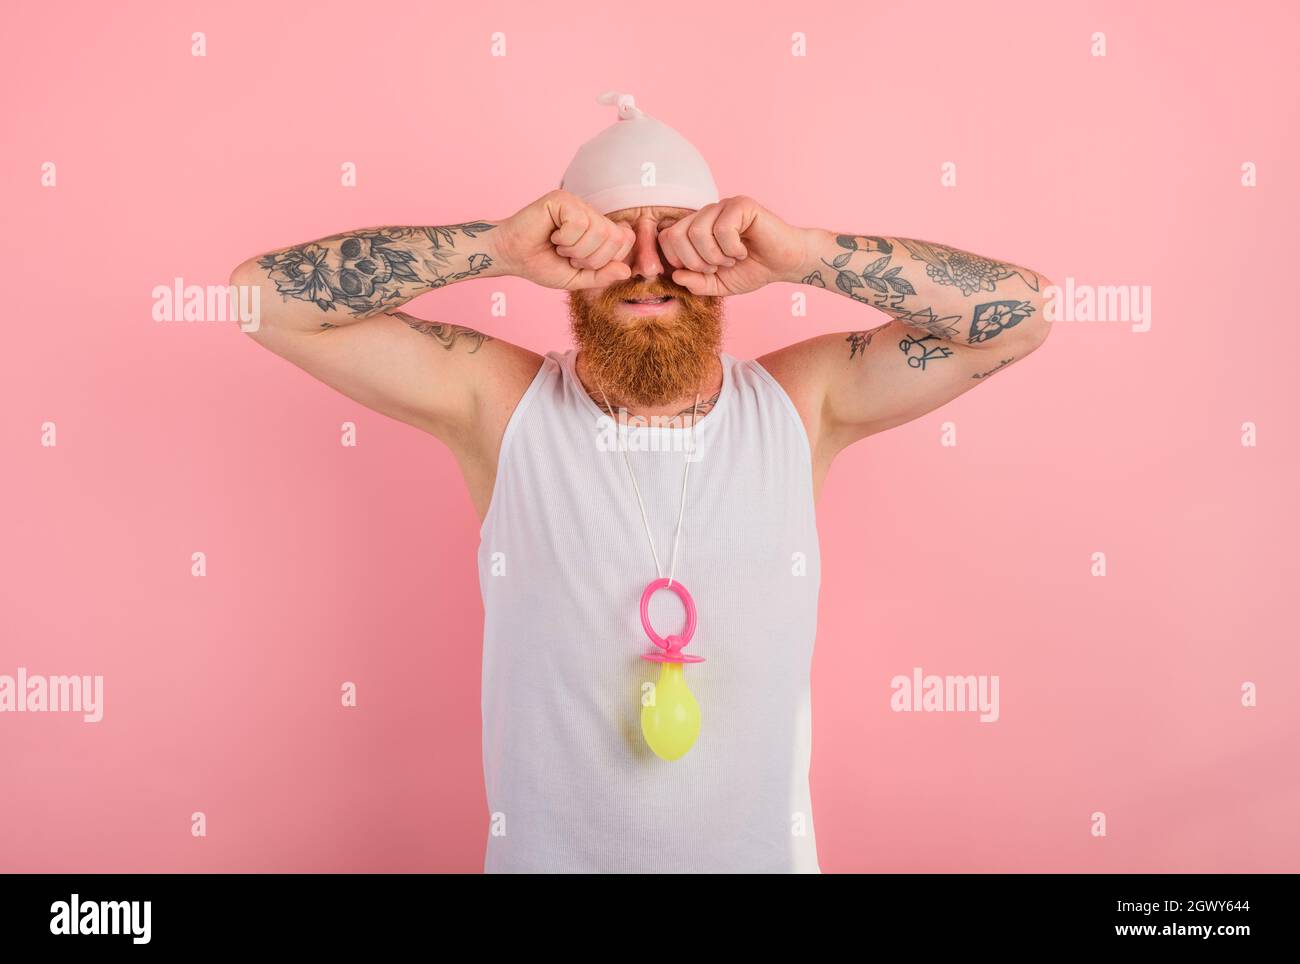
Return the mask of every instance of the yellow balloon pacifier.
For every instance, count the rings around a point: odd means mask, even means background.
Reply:
[[[696,628],[697,616],[693,599],[681,583],[667,578],[660,578],[650,583],[641,596],[640,613],[643,627],[650,641],[662,651],[643,654],[642,659],[663,664],[661,672],[648,704],[643,704],[641,712],[641,727],[645,740],[656,755],[665,760],[676,760],[689,751],[698,737],[701,724],[700,707],[684,681],[684,664],[705,661],[700,657],[680,652],[690,641]],[[648,608],[650,597],[660,588],[668,588],[678,595],[686,609],[687,623],[681,634],[661,638],[649,623]]]

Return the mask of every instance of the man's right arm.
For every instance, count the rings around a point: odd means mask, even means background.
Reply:
[[[417,319],[400,308],[422,293],[467,279],[507,274],[491,240],[498,222],[477,221],[447,226],[366,228],[276,250],[245,261],[232,272],[231,285],[260,285],[260,322],[247,333],[256,341],[357,402],[450,441],[472,430],[487,403],[479,388],[496,383],[484,366],[505,361],[508,369],[498,374],[526,377],[531,354],[469,327]]]

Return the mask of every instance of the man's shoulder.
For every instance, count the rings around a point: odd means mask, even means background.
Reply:
[[[495,338],[483,346],[490,371],[483,373],[483,382],[479,387],[480,395],[489,400],[494,408],[513,408],[532,383],[553,353],[542,354],[512,343]]]
[[[481,520],[486,511],[494,482],[498,455],[508,424],[523,398],[548,362],[547,356],[494,337],[478,348],[484,366],[474,373],[475,417],[468,432],[449,441],[464,474]]]
[[[775,350],[754,359],[781,387],[789,398],[803,423],[816,459],[827,460],[826,454],[821,451],[822,408],[825,402],[827,386],[833,374],[831,369],[842,354],[844,335],[840,333],[830,333],[812,337]]]
[[[840,341],[842,336],[834,334],[813,337],[758,356],[754,359],[785,391],[807,423],[819,408],[827,378],[828,341]]]

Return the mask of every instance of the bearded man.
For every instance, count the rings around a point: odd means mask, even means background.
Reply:
[[[484,870],[490,872],[820,872],[812,817],[810,673],[821,577],[815,505],[830,464],[848,445],[933,410],[1034,351],[1047,336],[1045,278],[1032,270],[927,241],[790,225],[746,195],[720,198],[707,163],[686,139],[615,91],[597,98],[618,108],[618,120],[580,148],[556,189],[504,219],[356,230],[254,257],[234,269],[231,284],[263,286],[261,325],[250,337],[350,398],[439,438],[456,457],[482,525],[478,559],[484,609],[482,745],[489,818]],[[566,291],[575,347],[538,354],[462,324],[414,318],[400,306],[433,288],[502,275]],[[882,325],[812,337],[748,361],[721,351],[724,299],[771,284],[816,286],[884,313]]]

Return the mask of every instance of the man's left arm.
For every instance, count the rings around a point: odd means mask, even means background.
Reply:
[[[805,236],[807,253],[801,266],[783,280],[826,289],[883,312],[893,320],[872,328],[820,336],[791,347],[791,354],[805,358],[804,369],[816,374],[821,393],[819,436],[835,451],[859,439],[925,415],[1027,356],[1042,344],[1051,328],[1043,313],[1049,281],[1031,269],[932,242],[896,237],[846,234],[817,229],[794,229]]]
[[[1043,313],[1049,281],[1036,271],[937,243],[908,238],[856,234],[790,226],[748,197],[735,197],[703,208],[661,234],[661,248],[674,267],[673,280],[698,294],[736,295],[778,281],[822,288],[884,312],[891,320],[875,327],[816,336],[758,359],[799,396],[796,400],[815,420],[819,445],[831,454],[859,439],[926,414],[1020,360],[1041,345],[1051,328]]]

